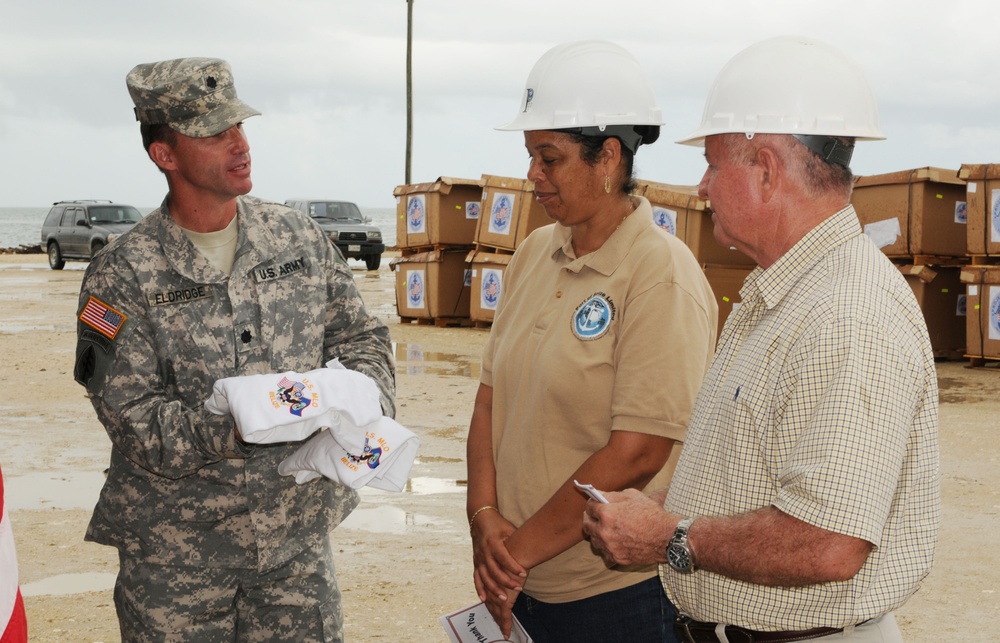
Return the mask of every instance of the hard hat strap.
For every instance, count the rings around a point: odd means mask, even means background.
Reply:
[[[637,131],[634,125],[605,125],[603,126],[589,126],[576,128],[557,130],[558,131],[574,132],[586,136],[601,136],[605,137],[614,136],[620,139],[623,145],[634,154],[641,143],[647,142],[650,143],[656,140],[658,133],[658,127],[655,135],[647,134],[645,138],[652,140],[644,141],[644,135]]]
[[[819,135],[802,135],[794,134],[793,136],[822,158],[827,163],[839,165],[849,170],[854,148],[853,139],[849,144],[845,144],[843,140],[834,137]]]

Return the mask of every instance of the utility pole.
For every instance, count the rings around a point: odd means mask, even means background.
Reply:
[[[412,26],[413,6],[414,0],[406,0],[408,5],[407,18],[407,42],[406,65],[406,140],[405,163],[405,178],[404,183],[408,185],[411,184],[412,128],[413,123],[412,114]]]

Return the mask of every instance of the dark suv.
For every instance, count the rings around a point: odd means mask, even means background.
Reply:
[[[47,215],[41,230],[41,245],[47,252],[50,268],[57,270],[63,269],[66,260],[89,260],[106,245],[125,232],[141,219],[142,215],[135,207],[110,201],[93,200],[57,201]]]
[[[363,259],[368,270],[378,269],[385,248],[380,229],[371,224],[371,220],[363,215],[357,205],[351,202],[341,201],[292,199],[285,201],[285,205],[304,213],[315,219],[331,241],[341,252],[345,258]]]

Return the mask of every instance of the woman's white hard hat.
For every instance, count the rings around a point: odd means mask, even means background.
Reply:
[[[600,133],[618,136],[619,126],[648,126],[658,134],[658,127],[663,124],[661,110],[657,107],[652,87],[637,60],[621,46],[607,41],[592,40],[563,43],[550,49],[535,64],[528,77],[517,116],[509,123],[497,126],[496,130],[513,131],[556,130],[582,128],[584,134],[593,135]],[[645,142],[652,142],[647,134]]]
[[[756,133],[789,134],[804,139],[824,140],[833,137],[853,138],[857,140],[880,140],[886,138],[881,130],[878,109],[874,94],[861,68],[841,51],[825,43],[802,37],[783,36],[766,40],[749,47],[734,56],[717,75],[707,98],[700,127],[677,143],[702,146],[706,136],[730,133],[743,133],[751,136]]]

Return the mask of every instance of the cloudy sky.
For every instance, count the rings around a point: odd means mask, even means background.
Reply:
[[[254,194],[277,201],[298,197],[349,199],[367,207],[393,207],[393,187],[405,183],[407,0],[173,0],[165,4],[126,0],[0,0],[0,207],[44,207],[59,199],[107,198],[152,208],[161,201],[166,184],[143,151],[123,78],[136,63],[186,56],[222,57],[232,63],[240,97],[264,114],[245,123],[254,158]],[[411,183],[432,181],[439,176],[478,178],[483,174],[522,177],[528,165],[521,134],[492,129],[514,117],[528,72],[539,56],[560,41],[597,38],[615,41],[633,52],[650,76],[666,121],[660,141],[637,155],[637,173],[643,178],[673,184],[697,184],[705,166],[700,150],[672,143],[699,125],[704,99],[716,73],[733,54],[756,41],[785,33],[825,40],[852,55],[867,71],[879,101],[886,141],[858,145],[853,166],[857,174],[875,174],[928,166],[958,169],[964,163],[1000,162],[1000,4],[992,0],[691,0],[682,3],[663,0],[415,0],[413,7],[413,147]]]

